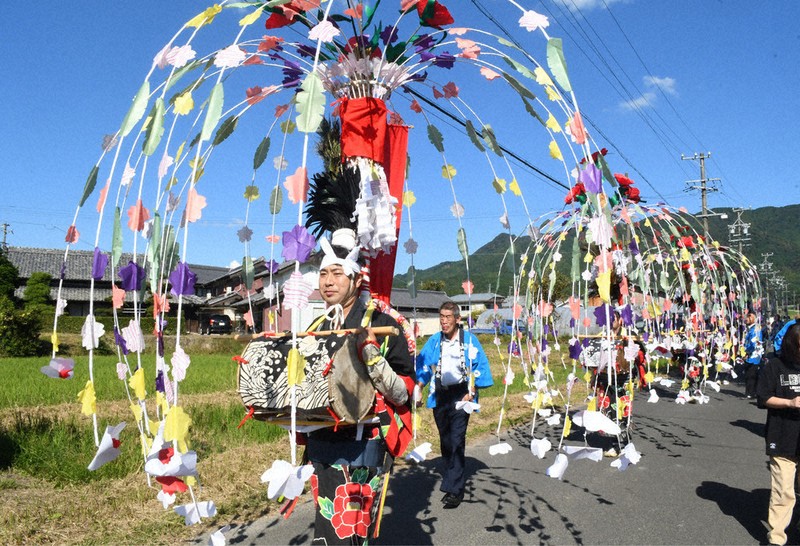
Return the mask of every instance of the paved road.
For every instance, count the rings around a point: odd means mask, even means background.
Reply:
[[[399,466],[392,478],[379,544],[449,544],[470,545],[511,544],[763,544],[769,489],[769,477],[762,435],[765,412],[743,398],[741,386],[731,385],[712,395],[709,405],[675,405],[674,394],[663,390],[659,404],[647,404],[643,395],[636,409],[634,443],[643,456],[638,464],[623,472],[610,467],[608,458],[599,463],[583,460],[571,462],[561,482],[544,474],[554,458],[553,451],[542,461],[529,452],[528,426],[509,431],[505,438],[513,447],[512,453],[490,456],[487,447],[497,440],[489,436],[467,448],[469,479],[464,503],[455,511],[441,508],[436,458],[418,465]],[[313,504],[307,500],[298,505],[289,521],[271,516],[227,532],[228,544],[305,544],[312,538]],[[790,541],[798,543],[797,522],[793,522]]]

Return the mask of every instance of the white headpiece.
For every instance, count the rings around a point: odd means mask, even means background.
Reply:
[[[356,246],[350,250],[348,254],[344,259],[337,256],[332,247],[330,242],[324,238],[320,238],[320,246],[324,255],[320,265],[320,270],[333,265],[340,265],[344,270],[348,276],[355,276],[361,271],[361,267],[356,261],[360,252],[360,248]]]

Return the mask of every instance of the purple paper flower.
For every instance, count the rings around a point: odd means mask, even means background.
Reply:
[[[186,263],[182,262],[179,262],[176,268],[169,276],[169,281],[171,285],[170,292],[176,296],[187,295],[193,295],[195,291],[196,274],[191,271]]]
[[[280,264],[276,261],[271,259],[264,264],[267,272],[274,274],[278,271]]]
[[[315,56],[316,48],[308,44],[300,44],[296,49],[297,53],[302,57],[308,58],[312,58]],[[335,22],[331,21],[335,27]]]
[[[103,278],[105,274],[105,270],[108,264],[109,260],[109,256],[101,251],[98,247],[95,247],[94,252],[92,270],[92,277],[94,280],[99,281]]]
[[[449,69],[453,68],[455,61],[455,57],[448,52],[436,56],[435,60],[433,62],[434,65],[442,68]]]
[[[67,266],[66,261],[63,261],[61,265],[60,272],[60,279],[63,280],[65,279],[66,274],[66,270]]]
[[[569,356],[571,359],[578,360],[581,353],[582,353],[583,347],[580,341],[576,340],[574,344],[569,344]]]
[[[415,41],[414,39],[413,45],[415,46],[415,52],[419,53],[425,50],[428,50],[433,47],[434,41],[432,37],[427,34],[419,35]]]
[[[120,269],[118,275],[121,280],[121,287],[126,291],[139,291],[146,276],[145,269],[130,260],[128,265]]]
[[[635,240],[631,240],[629,247],[633,256],[639,255],[640,254],[639,250],[638,245]]]
[[[643,342],[646,343],[649,341],[650,336],[649,332],[645,331],[647,332],[643,332],[642,337]]]
[[[589,163],[585,169],[580,172],[578,180],[583,183],[587,191],[593,193],[600,193],[602,190],[602,172],[593,163]]]
[[[424,50],[419,53],[420,60],[423,62],[426,62],[436,58],[436,56],[432,53],[430,51]]]
[[[393,43],[398,39],[398,35],[397,28],[393,26],[385,26],[380,33],[380,37],[384,45],[387,45]]]
[[[239,237],[239,242],[248,242],[252,240],[253,231],[246,225],[237,231],[238,239]]]
[[[316,241],[313,236],[309,233],[305,227],[296,224],[291,231],[285,231],[282,233],[283,239],[283,244],[282,255],[286,261],[296,260],[302,263],[307,260],[316,245]]]
[[[158,370],[155,380],[155,387],[157,392],[165,393],[164,376],[163,370]]]
[[[282,83],[286,88],[295,87],[301,83],[301,79],[303,72],[299,64],[291,61],[285,60],[284,63],[284,67],[282,70],[284,77]]]
[[[625,326],[633,326],[633,312],[632,308],[629,303],[623,307],[620,311],[620,316]]]
[[[607,325],[606,312],[610,318],[612,315],[612,311],[608,305],[605,303],[595,308],[594,312],[593,312],[598,326],[603,327]]]
[[[129,353],[126,342],[119,330],[115,326],[114,331],[114,335],[115,343],[120,349],[123,354],[126,355]]]

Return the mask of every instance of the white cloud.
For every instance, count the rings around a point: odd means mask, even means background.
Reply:
[[[665,93],[673,95],[677,95],[676,87],[676,83],[675,79],[669,77],[645,76],[643,79],[646,86],[660,88]]]
[[[559,3],[574,12],[585,10],[600,9],[605,8],[604,4],[609,6],[615,3],[624,2],[628,0],[605,0],[605,2],[602,0],[555,0],[555,2]]]
[[[632,110],[645,108],[654,106],[657,96],[656,89],[660,89],[662,93],[672,95],[677,95],[676,84],[676,79],[669,77],[645,76],[643,80],[645,87],[649,89],[643,93],[640,97],[620,103],[620,107],[625,110]]]
[[[240,267],[241,265],[238,261],[234,260],[230,262],[228,267],[229,267],[230,270]]]
[[[639,97],[635,99],[621,103],[620,105],[623,109],[627,110],[631,110],[642,109],[651,106],[654,102],[656,97],[655,93],[651,92],[645,92]]]

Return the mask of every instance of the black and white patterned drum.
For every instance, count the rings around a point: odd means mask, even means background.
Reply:
[[[295,394],[298,420],[335,420],[332,410],[341,422],[355,423],[367,416],[374,405],[375,391],[364,365],[358,358],[354,336],[329,335],[324,337],[307,336],[298,339],[298,349],[305,361],[305,378],[296,388]],[[245,362],[239,364],[238,391],[245,406],[253,409],[253,416],[260,419],[279,420],[291,416],[291,392],[288,384],[287,359],[293,340],[289,337],[256,339],[248,344],[241,356]]]

